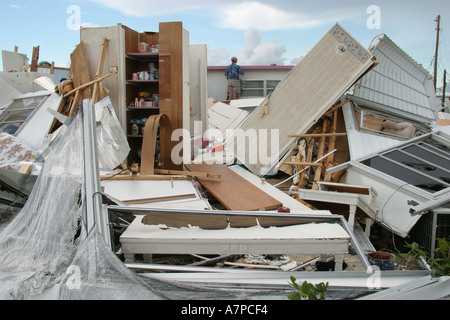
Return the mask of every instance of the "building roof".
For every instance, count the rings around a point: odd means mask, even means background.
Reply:
[[[289,65],[287,66],[285,65],[281,66],[275,65],[277,66],[243,66],[241,65],[240,67],[245,70],[290,70],[295,67],[293,65]],[[208,66],[207,69],[210,70],[224,70],[228,67],[226,66]]]

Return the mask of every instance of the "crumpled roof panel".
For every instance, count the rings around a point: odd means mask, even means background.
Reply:
[[[437,111],[435,103],[436,99],[431,75],[420,65],[416,62],[401,49],[390,39],[386,35],[382,34],[374,39],[370,45],[369,50],[376,58],[379,64],[368,73],[355,85],[354,89],[353,96],[375,103],[376,107],[395,114],[399,114],[417,121],[424,121],[430,123],[436,119]]]

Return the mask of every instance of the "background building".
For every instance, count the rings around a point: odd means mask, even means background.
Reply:
[[[242,89],[241,98],[251,98],[264,97],[273,91],[276,86],[289,72],[294,66],[240,66],[245,71],[245,75],[241,77],[242,82],[241,83]],[[208,66],[207,72],[208,80],[208,96],[218,100],[226,100],[227,92],[227,81],[225,75],[226,66]]]

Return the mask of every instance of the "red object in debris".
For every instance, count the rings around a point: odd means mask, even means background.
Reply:
[[[212,149],[212,152],[219,152],[224,150],[224,146],[222,145],[216,145],[218,146],[214,146]]]
[[[281,213],[290,213],[290,209],[286,207],[282,207],[278,209],[278,212]]]

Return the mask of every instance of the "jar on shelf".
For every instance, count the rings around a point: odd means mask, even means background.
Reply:
[[[134,135],[138,135],[139,133],[139,125],[137,124],[137,120],[133,119],[131,121],[130,119],[131,129],[131,134]]]

